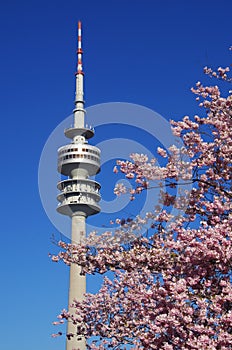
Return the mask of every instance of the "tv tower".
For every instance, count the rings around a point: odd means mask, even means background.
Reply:
[[[66,215],[70,217],[72,222],[71,231],[71,243],[78,244],[86,235],[86,218],[101,211],[99,206],[100,196],[100,184],[94,180],[88,178],[100,172],[100,151],[97,147],[89,145],[87,140],[94,136],[94,129],[85,125],[84,92],[83,94],[84,73],[82,67],[82,57],[81,22],[78,22],[78,37],[77,60],[76,84],[75,105],[73,112],[74,122],[71,128],[65,129],[64,133],[67,138],[71,139],[70,143],[58,149],[58,172],[67,177],[67,179],[60,181],[57,186],[60,192],[57,197],[59,204],[56,210],[61,214]],[[74,299],[82,301],[84,293],[86,293],[86,278],[81,272],[81,268],[75,264],[70,264],[70,271],[69,294],[69,306],[68,310],[72,315],[76,312],[71,306]],[[82,350],[86,349],[86,344],[83,336],[76,337],[77,326],[68,321],[67,330],[67,334],[75,334],[70,340],[66,339],[66,350],[80,349]]]

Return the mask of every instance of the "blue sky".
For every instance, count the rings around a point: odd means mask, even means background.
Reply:
[[[111,102],[127,102],[142,105],[159,113],[164,117],[177,119],[187,114],[192,115],[199,111],[190,89],[196,81],[204,79],[202,72],[204,65],[214,66],[230,64],[231,58],[228,49],[232,44],[230,28],[232,5],[229,0],[212,1],[132,0],[34,1],[13,1],[1,3],[0,12],[1,62],[0,66],[1,86],[1,146],[2,150],[1,191],[1,308],[2,317],[0,347],[5,350],[21,349],[25,350],[34,349],[59,350],[64,349],[64,339],[51,339],[50,335],[55,329],[51,324],[59,312],[67,303],[68,269],[61,264],[52,264],[47,255],[56,249],[51,242],[52,234],[58,235],[58,231],[49,220],[40,201],[38,186],[38,167],[41,153],[45,143],[52,131],[72,112],[74,95],[74,76],[76,60],[76,26],[79,19],[83,24],[83,35],[86,106]],[[94,281],[88,282],[88,290],[93,290]],[[96,220],[100,222],[104,218],[99,216]]]

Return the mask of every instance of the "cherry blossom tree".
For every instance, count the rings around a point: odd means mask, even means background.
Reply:
[[[157,148],[157,157],[161,157],[163,166],[160,166],[156,159],[148,159],[147,155],[132,154],[129,161],[118,161],[114,171],[120,171],[131,181],[133,188],[129,190],[122,185],[116,185],[115,192],[118,196],[129,191],[132,199],[139,200],[139,194],[144,191],[151,191],[154,181],[160,182],[160,197],[158,205],[144,216],[117,220],[118,226],[114,232],[106,232],[100,236],[92,232],[84,243],[76,245],[59,242],[61,250],[52,260],[63,260],[66,264],[75,263],[81,265],[83,273],[90,274],[98,273],[103,274],[110,270],[114,275],[114,279],[105,277],[102,287],[97,294],[87,294],[84,301],[74,301],[76,312],[73,316],[64,310],[58,317],[58,324],[67,320],[77,325],[77,333],[68,336],[84,336],[91,341],[87,345],[89,349],[150,349],[177,350],[182,349],[227,350],[232,348],[232,200],[231,170],[232,156],[232,96],[230,90],[224,98],[218,86],[206,86],[198,82],[192,90],[202,109],[201,116],[196,115],[192,118],[186,116],[180,121],[171,121],[173,133],[182,139],[182,147],[172,146],[168,150]],[[229,82],[229,68],[219,67],[215,72],[209,68],[205,68],[205,74]],[[189,191],[181,190],[185,183],[191,184]],[[177,209],[173,216],[173,208]]]

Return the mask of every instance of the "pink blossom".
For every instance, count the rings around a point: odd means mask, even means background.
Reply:
[[[154,183],[160,185],[159,202],[153,209],[144,215],[138,215],[134,218],[119,218],[111,222],[118,225],[114,231],[107,231],[100,235],[95,232],[90,233],[86,240],[77,245],[59,242],[60,252],[51,258],[56,262],[61,260],[68,265],[72,263],[80,265],[85,273],[91,274],[111,272],[112,279],[105,277],[101,288],[97,294],[86,294],[84,301],[74,301],[74,307],[76,312],[72,315],[63,310],[54,324],[58,325],[65,321],[80,325],[75,336],[81,335],[90,340],[86,347],[93,350],[122,349],[129,347],[134,350],[162,350],[183,349],[226,350],[232,348],[232,311],[232,286],[231,282],[232,270],[232,188],[231,184],[232,176],[232,103],[231,96],[222,97],[218,86],[205,86],[198,81],[192,91],[199,98],[203,113],[192,117],[185,116],[179,121],[171,121],[174,135],[181,137],[185,147],[170,146],[168,152],[159,147],[156,152],[164,158],[161,167],[155,158],[150,159],[144,154],[133,153],[128,161],[118,160],[114,172],[120,171],[131,183],[131,187],[127,189],[123,184],[117,184],[114,191],[116,195],[130,194],[132,200],[139,196],[142,191],[153,191]],[[220,67],[216,70],[206,67],[204,72],[209,76],[228,81],[229,68]],[[189,191],[182,190],[181,184],[186,182],[192,185]],[[146,236],[136,235],[146,228]],[[98,337],[96,341],[91,343],[92,336]],[[124,237],[128,237],[128,244],[124,244]],[[175,217],[171,212],[174,207],[176,211]],[[60,331],[52,337],[60,336]],[[176,191],[180,194],[177,200]]]

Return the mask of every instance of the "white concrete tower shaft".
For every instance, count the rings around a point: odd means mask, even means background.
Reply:
[[[86,235],[86,217],[100,212],[100,208],[99,204],[100,198],[100,184],[94,180],[88,178],[95,175],[100,172],[100,150],[95,146],[89,145],[87,140],[94,136],[94,130],[85,125],[84,92],[83,93],[84,74],[82,68],[82,59],[81,22],[78,22],[78,37],[77,60],[75,106],[73,111],[74,125],[64,131],[66,137],[72,140],[69,144],[63,146],[58,149],[58,171],[67,178],[59,182],[57,186],[60,192],[57,196],[58,204],[57,211],[61,214],[69,216],[72,220],[71,239],[71,244],[79,244]],[[75,316],[75,308],[72,306],[74,299],[79,301],[83,300],[86,289],[86,277],[81,272],[81,268],[75,264],[70,264],[70,273],[68,310],[70,314]],[[73,335],[70,341],[67,337],[66,344],[66,350],[86,350],[86,342],[84,337],[78,329],[79,325],[73,325],[71,321],[67,323],[67,335]],[[80,336],[76,335],[80,333]]]
[[[72,314],[75,314],[75,309],[71,306],[74,299],[79,301],[83,300],[84,295],[86,292],[86,276],[81,274],[81,267],[75,264],[71,264],[70,267],[69,290],[69,294],[68,299],[69,307],[68,311]],[[75,212],[72,217],[71,239],[73,244],[77,243],[77,245],[86,234],[86,229],[85,216],[79,214],[75,215]],[[67,334],[74,334],[75,336],[69,339],[71,340],[66,339],[66,350],[71,350],[75,349],[86,350],[86,345],[85,338],[80,336],[79,338],[75,335],[77,331],[77,326],[72,324],[71,322],[68,322],[67,327]]]

